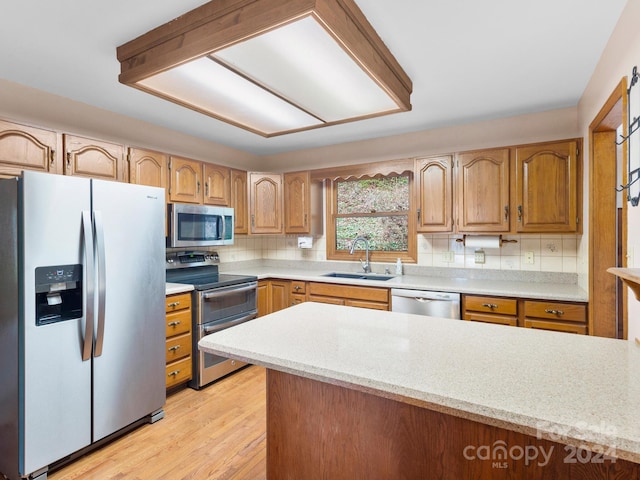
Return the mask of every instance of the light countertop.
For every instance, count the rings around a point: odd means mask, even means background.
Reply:
[[[166,283],[166,290],[165,295],[168,295],[189,292],[195,289],[192,285],[186,284],[172,283]]]
[[[604,454],[640,463],[640,347],[633,342],[538,330],[514,328],[477,322],[470,322],[307,302],[205,337],[198,343],[203,350],[316,380],[344,386],[476,421],[575,446],[585,445],[592,449],[604,448]]]
[[[260,266],[248,268],[225,269],[225,273],[248,275],[256,275],[259,279],[274,278],[293,280],[322,282],[395,288],[419,289],[473,294],[567,301],[588,302],[588,293],[577,285],[573,284],[546,282],[536,282],[458,278],[416,275],[404,275],[400,276],[390,275],[390,279],[385,281],[373,280],[357,280],[322,276],[335,270],[311,268],[297,269],[288,267]]]

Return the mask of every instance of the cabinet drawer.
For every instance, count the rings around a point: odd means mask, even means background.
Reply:
[[[166,364],[185,357],[191,354],[191,332],[167,339],[166,344]]]
[[[311,282],[308,286],[310,295],[328,296],[346,299],[375,301],[389,303],[389,289],[385,288],[351,286],[342,284],[320,283],[315,283]]]
[[[508,298],[485,297],[481,296],[463,296],[463,311],[470,311],[483,312],[495,314],[517,315],[517,300]]]
[[[168,313],[166,315],[166,338],[171,337],[179,334],[186,333],[191,331],[191,310],[185,310]]]
[[[291,288],[291,293],[294,294],[305,294],[306,292],[306,282],[302,281],[292,281],[290,282]]]
[[[345,299],[345,305],[350,306],[364,308],[381,310],[386,311],[390,310],[387,303],[372,302],[364,300],[355,300]]]
[[[476,321],[480,322],[497,324],[513,326],[518,326],[518,318],[513,316],[505,315],[496,315],[473,312],[465,312],[463,316],[464,320]]]
[[[303,294],[291,294],[290,297],[290,302],[291,306],[298,305],[296,304],[304,303],[306,300],[306,296]]]
[[[184,382],[190,380],[192,376],[192,366],[191,357],[187,357],[187,358],[173,362],[172,362],[166,366],[166,389]]]
[[[524,306],[524,311],[525,317],[533,317],[547,319],[576,322],[586,322],[586,305],[580,304],[529,301],[525,301]]]
[[[310,295],[309,297],[309,301],[323,303],[339,305],[345,305],[345,301],[343,298],[331,297],[320,296],[314,295]]]
[[[529,328],[557,331],[587,335],[587,326],[575,323],[570,323],[549,321],[525,319],[524,323],[524,327]]]
[[[170,295],[165,298],[166,302],[166,311],[167,313],[180,310],[183,310],[191,307],[191,293],[184,293],[182,294]]]

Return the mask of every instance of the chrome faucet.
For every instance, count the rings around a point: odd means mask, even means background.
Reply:
[[[357,236],[353,241],[351,246],[350,253],[352,256],[354,253],[355,247],[358,242],[362,241],[365,245],[365,261],[364,263],[360,257],[359,260],[365,273],[370,273],[371,269],[369,261],[369,242],[365,237],[361,236]]]

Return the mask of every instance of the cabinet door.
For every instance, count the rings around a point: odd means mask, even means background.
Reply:
[[[167,188],[167,165],[168,159],[167,155],[157,152],[141,149],[129,148],[129,179],[130,183]]]
[[[517,219],[516,228],[518,232],[577,232],[577,185],[578,164],[577,159],[578,149],[576,141],[526,146],[516,148],[516,187]]]
[[[52,173],[63,173],[57,147],[58,137],[56,132],[0,121],[0,176],[15,176],[25,169],[42,171]]]
[[[274,234],[283,233],[282,208],[282,176],[278,174],[271,174],[251,172],[249,175],[250,223],[250,232],[253,234]]]
[[[205,163],[203,163],[204,175],[204,192],[203,203],[213,205],[226,206],[230,205],[231,192],[230,169],[226,167]]]
[[[416,190],[418,197],[417,203],[419,210],[417,228],[417,232],[451,232],[453,228],[452,189],[452,180],[453,160],[452,155],[417,159],[415,168]]]
[[[169,197],[171,202],[202,204],[203,199],[202,186],[202,163],[197,161],[178,157],[171,157],[170,162],[170,192]]]
[[[126,181],[124,170],[124,157],[125,149],[123,145],[117,144],[65,134],[63,137],[65,156],[64,174],[70,175],[121,181]]]
[[[234,228],[234,232],[237,234],[246,234],[249,232],[248,227],[248,211],[247,204],[248,200],[247,183],[247,172],[233,169],[231,171],[231,197],[230,206],[234,208],[235,223]]]
[[[270,283],[271,305],[270,313],[276,312],[290,306],[289,298],[290,282],[283,280],[271,280]]]
[[[269,282],[265,280],[259,280],[257,288],[257,316],[260,317],[266,315],[270,313],[269,308]]]
[[[309,172],[298,172],[294,173],[284,173],[284,211],[285,233],[310,233],[310,224],[309,219],[311,214],[310,209],[310,176]]]
[[[490,150],[464,153],[457,155],[457,195],[458,205],[457,228],[459,232],[509,232],[509,149]]]

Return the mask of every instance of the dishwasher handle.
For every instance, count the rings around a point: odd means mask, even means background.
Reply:
[[[391,296],[410,298],[422,302],[435,301],[433,300],[444,301],[460,301],[460,293],[444,292],[430,291],[406,289],[391,289]]]

